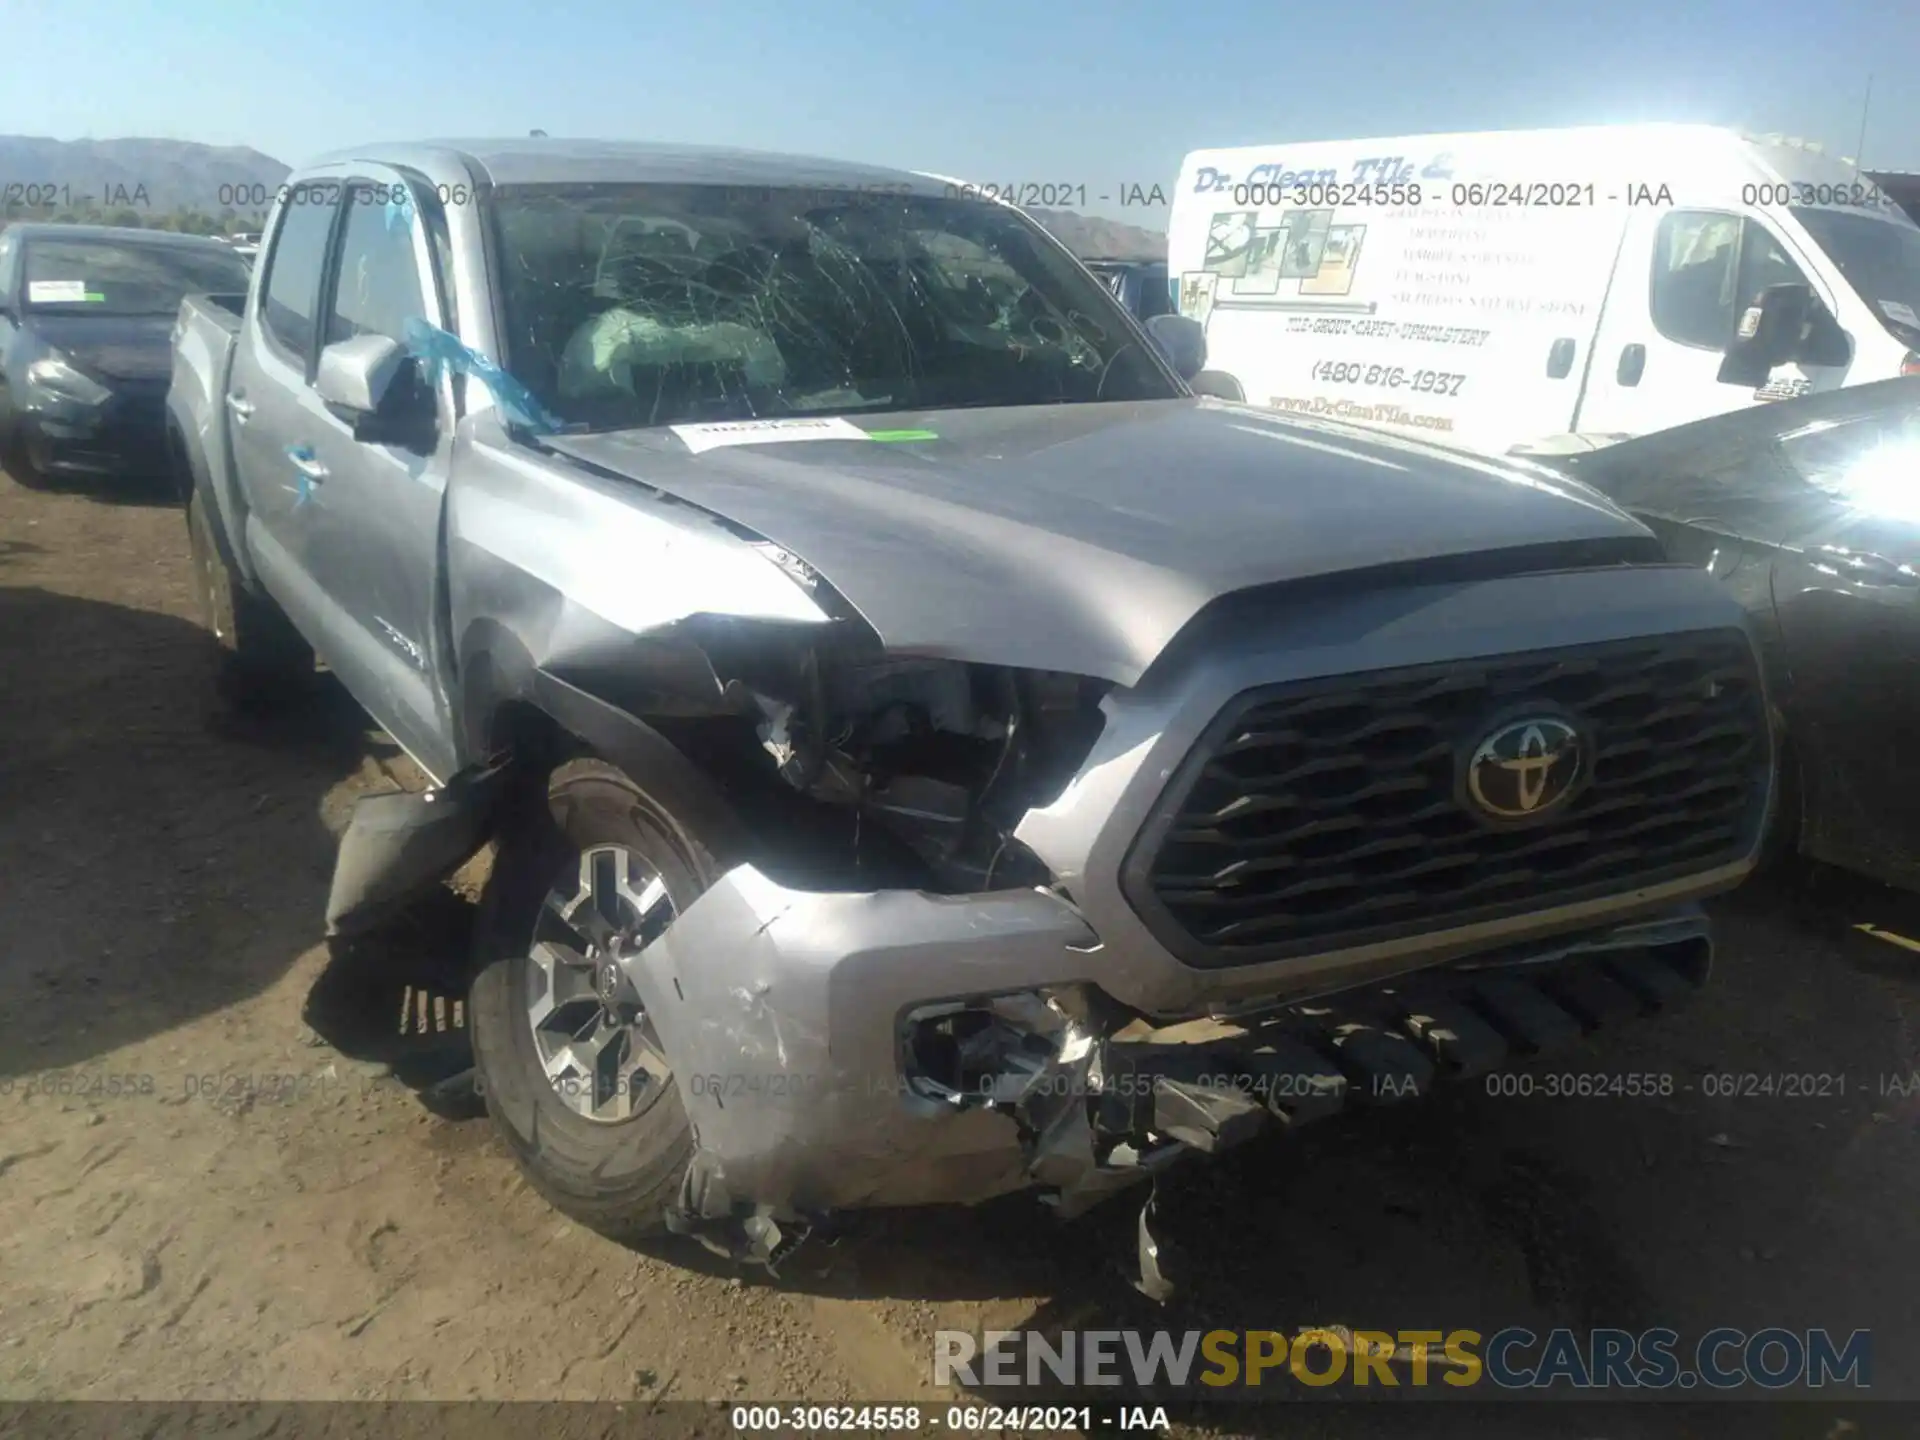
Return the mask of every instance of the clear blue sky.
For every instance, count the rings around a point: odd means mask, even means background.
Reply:
[[[1600,0],[1487,0],[1471,5],[1414,0],[1201,4],[1135,0],[811,0],[733,0],[408,3],[404,0],[0,0],[0,132],[70,139],[154,136],[252,146],[293,164],[318,151],[370,139],[517,133],[690,141],[812,152],[998,182],[1086,184],[1092,196],[1132,183],[1171,185],[1184,152],[1203,146],[1652,119],[1697,120],[1805,136],[1852,155],[1868,73],[1876,74],[1865,156],[1871,166],[1920,170],[1920,0]],[[1157,224],[1164,216],[1089,202],[1087,210]]]

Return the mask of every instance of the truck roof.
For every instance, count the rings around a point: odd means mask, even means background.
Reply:
[[[950,193],[946,181],[908,171],[822,158],[739,149],[671,144],[520,137],[497,139],[452,139],[368,145],[334,151],[314,159],[304,169],[356,160],[432,171],[451,161],[460,162],[481,181],[502,185],[557,183],[657,183],[732,184],[774,187],[873,188],[935,196]]]

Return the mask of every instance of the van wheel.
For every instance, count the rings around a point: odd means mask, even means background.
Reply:
[[[204,624],[220,648],[223,663],[219,682],[223,695],[231,702],[246,703],[284,693],[310,681],[315,672],[314,651],[273,602],[245,591],[228,568],[215,542],[203,498],[196,489],[187,505],[187,521],[196,590]]]
[[[471,1004],[475,1072],[493,1124],[536,1190],[561,1212],[601,1233],[623,1241],[659,1236],[693,1151],[691,1128],[676,1082],[643,1007],[609,960],[653,941],[723,872],[722,859],[677,816],[699,812],[698,806],[675,806],[675,791],[699,777],[666,775],[644,787],[611,764],[584,758],[568,762],[550,775],[544,797],[529,796],[503,832],[481,907]]]

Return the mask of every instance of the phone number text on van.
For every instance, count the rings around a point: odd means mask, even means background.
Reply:
[[[1367,365],[1357,362],[1333,362],[1324,360],[1313,365],[1310,373],[1314,379],[1327,383],[1353,385],[1451,397],[1459,395],[1466,377],[1462,374],[1421,369],[1409,370],[1401,366]]]

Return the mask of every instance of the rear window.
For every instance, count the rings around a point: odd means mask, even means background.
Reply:
[[[183,245],[63,238],[30,240],[24,247],[24,301],[31,310],[124,316],[174,314],[185,296],[194,293],[244,291],[248,286],[248,271],[243,261],[226,249]]]

